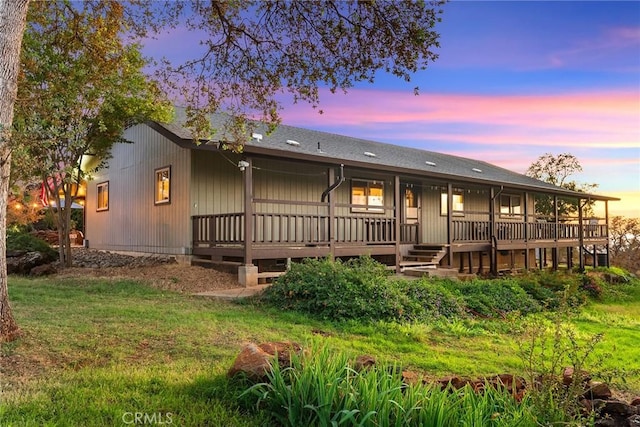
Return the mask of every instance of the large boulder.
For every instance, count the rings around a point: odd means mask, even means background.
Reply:
[[[271,370],[273,362],[277,362],[282,370],[283,369],[290,366],[292,354],[301,354],[302,348],[300,344],[293,342],[269,342],[257,345],[253,343],[246,344],[236,358],[228,373],[229,378],[243,373],[248,379],[260,381],[265,379],[267,373]]]
[[[7,251],[7,270],[8,274],[19,274],[26,275],[31,274],[32,269],[52,262],[53,260],[51,256],[42,252],[32,251]]]

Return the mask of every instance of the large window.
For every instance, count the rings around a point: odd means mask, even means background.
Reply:
[[[455,216],[463,216],[464,206],[464,196],[463,191],[455,190],[452,195],[452,200],[453,210],[452,214]],[[448,196],[447,192],[441,192],[441,215],[445,217],[448,213]]]
[[[109,181],[104,182],[97,184],[97,196],[96,211],[105,211],[109,209]]]
[[[170,198],[171,170],[170,166],[169,166],[158,169],[155,170],[155,205],[170,203]]]
[[[352,207],[352,212],[369,212],[384,213],[384,183],[381,181],[370,181],[352,180],[352,194],[351,203],[358,206]]]
[[[522,214],[521,201],[521,197],[517,195],[500,195],[500,215],[503,217],[513,217],[518,216]]]

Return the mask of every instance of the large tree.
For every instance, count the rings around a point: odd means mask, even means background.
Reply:
[[[569,179],[572,175],[582,171],[582,167],[578,159],[574,155],[567,153],[563,153],[556,155],[549,153],[545,153],[536,160],[527,170],[526,175],[560,187],[579,192],[588,192],[596,188],[598,184],[580,184],[573,180]],[[557,207],[553,197],[546,195],[538,195],[535,200],[536,213],[549,217],[555,218],[557,212],[558,218],[566,218],[576,213],[579,208],[579,200],[576,198],[561,198],[557,199]],[[590,210],[590,205],[585,207]]]
[[[125,27],[124,10],[117,2],[106,3],[102,9],[90,8],[83,4],[72,5],[53,2],[37,2],[30,7],[22,52],[22,60],[12,142],[20,156],[21,172],[29,172],[42,180],[43,186],[54,209],[59,236],[59,248],[60,262],[71,267],[70,225],[72,207],[82,182],[93,170],[107,161],[112,144],[125,141],[121,137],[126,126],[148,120],[167,121],[171,119],[171,106],[162,95],[156,84],[143,74],[142,69],[146,64],[137,45],[124,42]],[[90,156],[100,161],[82,163],[85,156]]]
[[[10,173],[11,157],[10,144],[14,105],[16,95],[20,53],[28,5],[28,0],[0,0],[0,63],[0,342],[14,339],[19,335],[20,331],[11,311],[9,303],[7,281],[6,250],[6,216]]]
[[[240,149],[247,136],[247,117],[258,117],[274,126],[279,122],[278,110],[280,95],[289,93],[295,101],[306,101],[318,107],[320,86],[333,91],[345,91],[358,82],[373,82],[378,72],[387,72],[409,81],[413,72],[426,68],[437,56],[433,49],[438,46],[438,35],[435,30],[442,2],[401,0],[391,1],[253,1],[246,0],[226,1],[156,2],[149,0],[122,2],[103,0],[87,0],[83,2],[61,2],[64,6],[75,8],[80,4],[88,10],[99,11],[112,4],[123,7],[123,20],[130,30],[127,36],[131,39],[144,36],[167,24],[195,33],[193,43],[203,45],[202,54],[183,64],[167,64],[159,73],[167,87],[182,97],[188,106],[189,121],[196,139],[207,139],[213,132],[204,114],[222,110],[233,114],[227,130],[237,137],[230,140],[232,147]],[[0,64],[0,124],[7,133],[12,122],[18,58],[28,0],[0,0],[0,50],[3,60]],[[9,308],[6,291],[5,236],[6,198],[9,172],[8,134],[3,134],[0,149],[2,157],[2,173],[0,187],[0,291],[0,309]],[[1,339],[11,339],[14,321],[2,311]],[[76,36],[82,40],[83,35],[80,27]]]

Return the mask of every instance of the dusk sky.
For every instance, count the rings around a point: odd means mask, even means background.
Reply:
[[[578,2],[574,1],[516,2],[453,1],[444,6],[442,21],[436,28],[440,35],[439,59],[426,70],[415,75],[409,84],[381,73],[373,85],[362,84],[345,94],[332,95],[326,91],[321,97],[322,116],[307,104],[285,105],[281,114],[286,124],[479,159],[522,173],[542,154],[571,153],[579,159],[584,171],[573,178],[578,182],[600,184],[595,193],[622,198],[620,202],[609,202],[609,214],[640,218],[640,2]],[[421,88],[419,97],[412,94],[415,86]]]

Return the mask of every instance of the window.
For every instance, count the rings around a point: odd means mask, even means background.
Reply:
[[[170,203],[170,190],[171,170],[170,166],[169,166],[158,169],[155,170],[155,205]]]
[[[352,183],[352,198],[351,203],[356,206],[352,207],[352,212],[373,212],[384,213],[384,183],[380,181],[358,181],[354,180]]]
[[[109,181],[104,182],[97,184],[97,196],[96,211],[105,211],[109,209]]]
[[[463,216],[464,206],[464,197],[463,192],[459,190],[455,190],[452,194],[453,214],[455,216]],[[441,192],[441,215],[445,217],[448,213],[448,194],[445,192]]]
[[[500,195],[500,215],[503,217],[510,217],[517,216],[522,214],[521,203],[521,197],[516,195]]]

